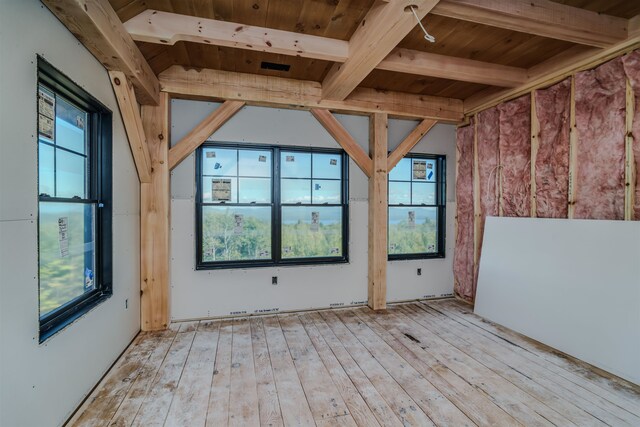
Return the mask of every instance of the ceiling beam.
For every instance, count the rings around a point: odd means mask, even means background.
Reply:
[[[581,44],[598,47],[606,47],[627,38],[627,30],[628,20],[598,13],[575,7],[565,5],[548,0],[443,0],[432,9],[432,14],[511,30]]]
[[[312,114],[334,139],[348,154],[365,174],[368,178],[372,176],[372,160],[363,149],[335,117],[331,112],[325,109],[313,109],[309,110]]]
[[[157,105],[159,98],[159,84],[155,75],[133,40],[126,30],[115,12],[107,0],[41,0],[51,11],[106,68],[111,71],[122,71],[134,86],[138,101],[142,104],[148,104]]]
[[[429,119],[425,119],[419,123],[409,135],[388,155],[387,162],[387,171],[391,171],[406,154],[410,152],[417,143],[428,133],[431,128],[437,124],[437,121]]]
[[[531,67],[528,71],[529,76],[525,83],[516,88],[499,90],[489,89],[479,92],[464,100],[465,115],[470,115],[503,102],[525,94],[535,89],[551,85],[579,71],[590,69],[607,61],[640,47],[640,30],[622,42],[613,45],[606,49],[588,48],[581,46],[575,46],[559,54],[540,64]]]
[[[196,149],[201,145],[214,133],[221,127],[243,107],[245,103],[241,101],[226,101],[210,114],[175,145],[171,147],[168,154],[169,170],[173,169]]]
[[[424,16],[437,4],[438,0],[398,0],[388,3],[376,1],[356,30],[349,42],[349,56],[343,64],[334,64],[322,83],[323,98],[333,100],[344,100],[369,74],[402,40],[417,24],[414,15],[409,9],[410,4],[420,19]]]
[[[349,45],[347,41],[246,25],[152,10],[147,10],[126,22],[124,26],[134,40],[151,43],[170,45],[183,41],[221,46],[338,62],[345,62],[348,57]],[[526,81],[526,69],[406,49],[396,49],[375,68],[390,71],[505,87],[517,87]]]
[[[172,66],[159,75],[161,90],[181,98],[238,100],[257,105],[276,105],[287,108],[322,108],[346,112],[366,113],[384,112],[394,116],[421,118],[428,118],[450,123],[458,123],[463,119],[462,101],[456,99],[361,88],[357,88],[345,101],[323,100],[321,85],[317,82],[207,69],[187,69],[181,66]]]

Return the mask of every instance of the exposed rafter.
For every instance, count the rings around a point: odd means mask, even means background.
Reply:
[[[113,9],[107,0],[41,0],[98,60],[109,70],[120,71],[124,73],[134,86],[138,101],[142,104],[150,104],[157,105],[159,97],[159,87],[158,80],[133,40],[126,30]]]
[[[425,119],[419,123],[409,135],[388,155],[387,162],[387,170],[391,171],[404,156],[411,151],[412,148],[428,133],[431,128],[437,124],[436,120]]]
[[[135,41],[169,45],[182,41],[230,47],[235,48],[340,62],[347,61],[350,44],[346,41],[265,28],[152,10],[147,10],[125,23],[125,27]],[[396,49],[377,65],[377,69],[505,87],[516,87],[526,80],[526,69],[406,49]]]
[[[221,127],[243,107],[245,103],[241,101],[226,101],[210,114],[175,145],[170,149],[168,155],[169,167],[170,171],[186,158],[197,148],[204,143],[204,141]]]
[[[438,0],[417,0],[413,1],[397,0],[389,3],[375,2],[349,41],[349,58],[342,64],[334,64],[322,83],[323,98],[333,100],[344,100],[366,77],[400,42],[416,25],[415,17],[408,7],[412,7],[419,18],[423,17],[437,4]]]
[[[384,112],[394,116],[428,118],[451,123],[459,123],[462,119],[462,101],[455,99],[377,90],[358,87],[345,101],[333,101],[321,99],[322,92],[320,84],[316,82],[206,69],[201,70],[189,69],[179,66],[173,66],[159,75],[162,90],[178,97],[197,99],[208,98],[239,100],[258,105],[277,105],[292,108],[322,108],[348,112],[367,113]]]
[[[367,176],[372,177],[372,160],[362,147],[361,148],[349,133],[340,123],[330,111],[323,109],[311,109],[311,113],[347,153]]]
[[[526,33],[587,45],[599,47],[606,47],[625,39],[627,35],[628,20],[621,18],[605,15],[579,8],[561,4],[548,0],[443,0],[432,10],[433,14]]]

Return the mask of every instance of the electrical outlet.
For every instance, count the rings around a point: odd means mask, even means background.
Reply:
[[[420,276],[421,276],[422,272],[422,270],[423,269],[419,268],[417,270],[417,275]]]
[[[125,299],[125,309],[128,309],[128,299]]]
[[[277,276],[273,276],[272,279],[272,285],[277,285],[278,283],[278,278]]]

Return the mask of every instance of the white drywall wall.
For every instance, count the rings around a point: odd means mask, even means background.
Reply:
[[[195,157],[193,153],[172,171],[171,238],[171,318],[179,320],[228,315],[232,313],[252,313],[276,309],[280,311],[358,304],[367,301],[367,256],[368,182],[363,172],[351,160],[349,166],[349,263],[317,266],[299,266],[195,271]],[[438,125],[415,147],[414,152],[446,154],[448,167],[447,216],[447,255],[445,259],[436,259],[390,262],[388,276],[388,300],[392,301],[449,295],[453,292],[452,260],[453,250],[453,220],[455,212],[454,180],[455,164],[455,127],[446,125]],[[245,107],[213,136],[212,141],[341,148],[309,112],[303,111],[257,107]],[[171,142],[175,144],[198,123],[221,104],[180,100],[172,100]],[[369,126],[367,117],[351,115],[337,115],[338,119],[368,153]],[[394,148],[418,123],[413,121],[391,120],[389,126],[389,147]],[[278,276],[278,286],[271,285],[271,276]],[[422,276],[417,276],[416,268],[422,268]]]
[[[623,221],[510,218],[488,217],[486,223],[475,307],[475,313],[640,385],[640,222]]]
[[[95,385],[139,330],[139,184],[116,102],[106,70],[38,0],[1,0],[0,5],[0,293],[0,425],[9,427],[32,426],[44,427],[61,425]],[[42,56],[112,110],[113,116],[113,296],[40,346],[38,342],[37,180],[36,53]],[[129,308],[125,310],[125,298]]]

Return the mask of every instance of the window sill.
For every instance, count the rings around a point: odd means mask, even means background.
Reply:
[[[211,270],[236,269],[240,270],[260,268],[300,267],[309,267],[340,264],[348,264],[349,262],[348,258],[324,258],[322,259],[314,259],[313,261],[297,259],[293,260],[282,261],[278,263],[270,262],[243,262],[231,263],[209,264],[205,263],[196,265],[196,271],[203,270]]]
[[[62,315],[43,331],[41,324],[39,334],[39,344],[45,344],[48,339],[65,329],[77,320],[92,310],[111,297],[111,293],[104,293],[100,294],[97,294],[79,303],[77,307]]]

